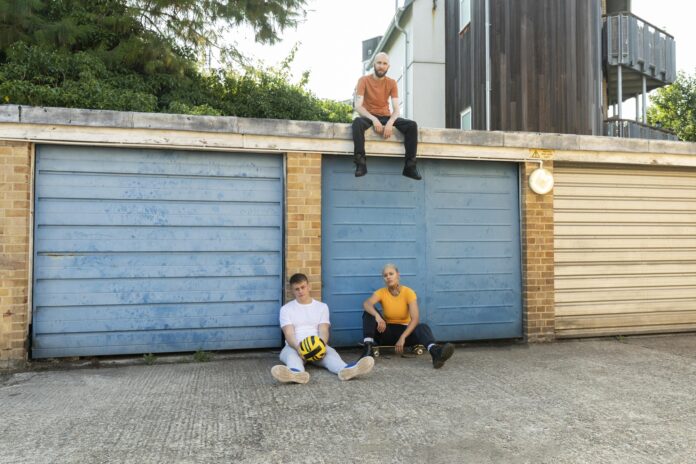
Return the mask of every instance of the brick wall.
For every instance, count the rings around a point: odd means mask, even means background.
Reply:
[[[290,152],[287,156],[285,241],[285,271],[287,280],[294,273],[301,272],[307,275],[311,284],[313,297],[321,301],[321,154]],[[289,286],[286,281],[286,302],[294,298]]]
[[[0,141],[0,369],[22,363],[26,358],[25,342],[28,336],[28,304],[30,259],[29,255],[30,215],[30,193],[32,145],[27,143]]]
[[[523,315],[524,338],[530,342],[538,342],[553,341],[555,337],[554,283],[554,242],[553,191],[545,195],[538,195],[529,188],[528,181],[530,174],[539,167],[539,163],[525,163],[523,167],[522,204],[522,232]],[[542,166],[553,173],[553,162],[547,159]]]

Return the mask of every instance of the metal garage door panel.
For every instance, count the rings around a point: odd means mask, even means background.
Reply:
[[[425,303],[429,310],[428,321],[437,337],[444,340],[463,340],[521,337],[521,286],[517,166],[497,163],[436,162],[429,165],[426,194],[428,234],[428,278],[430,283]]]
[[[694,211],[696,207],[696,170],[687,168],[672,168],[629,166],[597,166],[578,164],[558,164],[555,168],[556,185],[554,195],[555,253],[555,304],[557,337],[568,337],[691,331],[696,329],[696,231]]]
[[[40,357],[188,351],[200,349],[229,349],[279,346],[280,337],[276,319],[282,293],[282,158],[260,155],[42,146],[37,148],[36,217],[34,244],[33,357]]]
[[[424,160],[419,164],[424,181],[415,182],[400,175],[401,159],[370,158],[368,176],[355,180],[351,159],[326,156],[323,162],[323,294],[332,311],[332,337],[336,345],[352,345],[361,339],[362,302],[383,284],[379,271],[387,261],[399,265],[403,282],[418,292],[422,320],[431,324],[436,337],[443,340],[461,340],[521,337],[521,297],[517,166],[513,165]]]
[[[378,158],[369,160],[369,174],[357,182],[353,174],[354,168],[349,158],[324,156],[322,164],[323,177],[322,205],[323,295],[331,310],[332,328],[332,344],[339,346],[351,345],[362,338],[361,304],[382,283],[379,277],[382,266],[387,262],[398,262],[404,282],[408,282],[417,291],[422,291],[417,283],[423,273],[425,249],[424,243],[423,204],[423,184],[404,178],[396,167],[397,160]]]

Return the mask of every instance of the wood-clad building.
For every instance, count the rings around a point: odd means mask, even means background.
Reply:
[[[601,0],[489,0],[490,20],[490,90],[490,130],[545,132],[597,135],[602,133],[603,110],[602,105],[601,33],[602,21]],[[470,21],[462,25],[460,5],[469,3],[458,0],[446,0],[446,127],[461,128],[462,114],[470,110],[471,129],[486,130],[486,67],[485,0],[471,0],[470,15],[462,15]]]

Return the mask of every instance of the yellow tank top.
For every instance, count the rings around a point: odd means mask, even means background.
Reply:
[[[393,296],[386,287],[378,290],[374,293],[382,307],[383,312],[383,316],[386,322],[390,324],[408,324],[411,320],[407,305],[417,299],[416,293],[410,288],[405,286],[401,286],[399,296]]]

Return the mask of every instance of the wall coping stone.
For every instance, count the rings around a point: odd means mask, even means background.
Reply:
[[[124,129],[147,129],[220,133],[228,134],[319,139],[351,140],[351,124],[305,121],[247,118],[220,116],[204,116],[158,113],[148,113],[11,105],[0,105],[0,140],[2,136],[3,124],[42,125]],[[419,128],[419,139],[421,143],[432,144],[554,150],[659,154],[696,155],[696,143],[633,139],[565,134],[491,131],[463,131],[456,129]],[[374,142],[383,140],[377,134],[367,131],[366,140]],[[390,142],[399,142],[404,140],[397,130]]]

